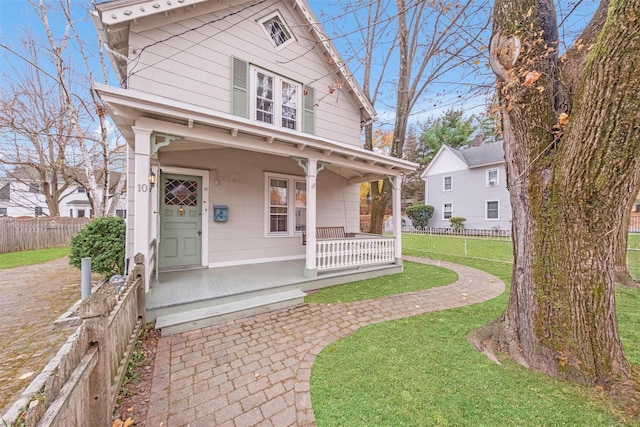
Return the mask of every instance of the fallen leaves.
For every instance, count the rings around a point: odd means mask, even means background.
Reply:
[[[568,124],[569,122],[569,118],[568,114],[564,113],[561,113],[558,117],[558,121],[560,125],[564,126]]]
[[[133,419],[132,418],[128,418],[124,421],[120,420],[122,419],[117,419],[113,421],[112,426],[113,427],[129,427],[133,425],[134,423]]]

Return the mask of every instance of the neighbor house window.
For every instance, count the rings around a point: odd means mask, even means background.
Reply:
[[[126,210],[122,209],[116,209],[116,213],[115,211],[116,216],[120,217],[121,218],[126,219]]]
[[[86,191],[84,187],[82,186],[78,186],[77,189],[77,193],[86,193]]]
[[[7,216],[8,212],[8,208],[4,207],[3,207],[1,208],[0,209],[0,216]]]
[[[73,209],[71,208],[69,212],[69,216],[72,217],[73,217]]]
[[[77,217],[80,218],[84,218],[85,216],[85,210],[83,210],[79,209],[78,211],[77,209]]]
[[[267,235],[273,235],[288,236],[302,231],[306,224],[306,184],[305,180],[291,176],[275,176],[270,173],[267,177],[267,189],[268,193],[267,200]]]
[[[498,169],[491,169],[487,170],[487,186],[491,187],[498,186],[499,184],[499,180]]]
[[[452,176],[445,176],[443,179],[443,191],[452,191]]]
[[[301,85],[283,78],[277,75],[258,69],[253,68],[253,72],[255,85],[254,104],[253,112],[255,120],[281,127],[294,130],[298,130],[300,113],[301,97]]]
[[[486,219],[489,220],[498,220],[499,218],[499,201],[487,201],[486,204]]]
[[[277,12],[276,12],[262,19],[260,22],[264,30],[271,40],[276,48],[280,49],[293,41],[292,33],[286,25],[281,15]]]
[[[0,200],[4,200],[9,201],[10,199],[10,183],[9,185],[8,183],[1,187],[0,188]]]
[[[30,183],[29,186],[29,192],[32,193],[40,193],[40,184],[36,183]]]
[[[443,206],[443,219],[449,219],[453,216],[453,212],[452,203],[445,203]]]
[[[41,207],[35,207],[34,213],[36,217],[41,216],[45,213],[43,213],[43,208]]]

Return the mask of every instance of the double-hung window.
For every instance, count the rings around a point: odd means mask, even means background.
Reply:
[[[254,93],[252,110],[255,120],[274,125],[280,127],[299,131],[300,125],[301,110],[300,108],[302,100],[301,95],[301,84],[292,81],[272,73],[257,68],[253,68]]]
[[[450,219],[453,215],[453,210],[452,203],[446,203],[444,204],[443,205],[443,219]]]
[[[266,234],[270,236],[290,236],[295,234],[301,232],[306,224],[306,181],[298,177],[283,175],[267,174],[266,178],[267,186],[267,207]]]
[[[499,220],[499,201],[487,201],[486,204],[486,219],[489,220]]]
[[[231,65],[231,113],[238,116],[268,124],[273,126],[310,134],[314,134],[315,128],[315,92],[312,87],[304,86],[298,82],[254,66],[242,59],[233,57]]]
[[[490,187],[495,187],[499,185],[499,178],[498,169],[491,169],[487,170],[487,186]]]
[[[443,178],[443,191],[452,191],[452,176],[446,176],[444,177]]]

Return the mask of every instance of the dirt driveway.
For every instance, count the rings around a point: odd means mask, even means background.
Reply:
[[[54,321],[71,307],[81,296],[80,286],[81,278],[80,270],[68,264],[67,257],[37,265],[0,270],[0,416],[5,413],[22,392],[56,353],[74,329],[54,329]]]

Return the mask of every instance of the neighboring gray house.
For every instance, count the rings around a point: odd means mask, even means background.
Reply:
[[[465,228],[474,229],[511,230],[511,208],[506,181],[504,154],[502,142],[487,144],[475,145],[458,150],[447,146],[442,146],[422,175],[425,185],[425,204],[434,206],[434,214],[429,224],[430,227],[450,228],[450,217],[466,217]]]

